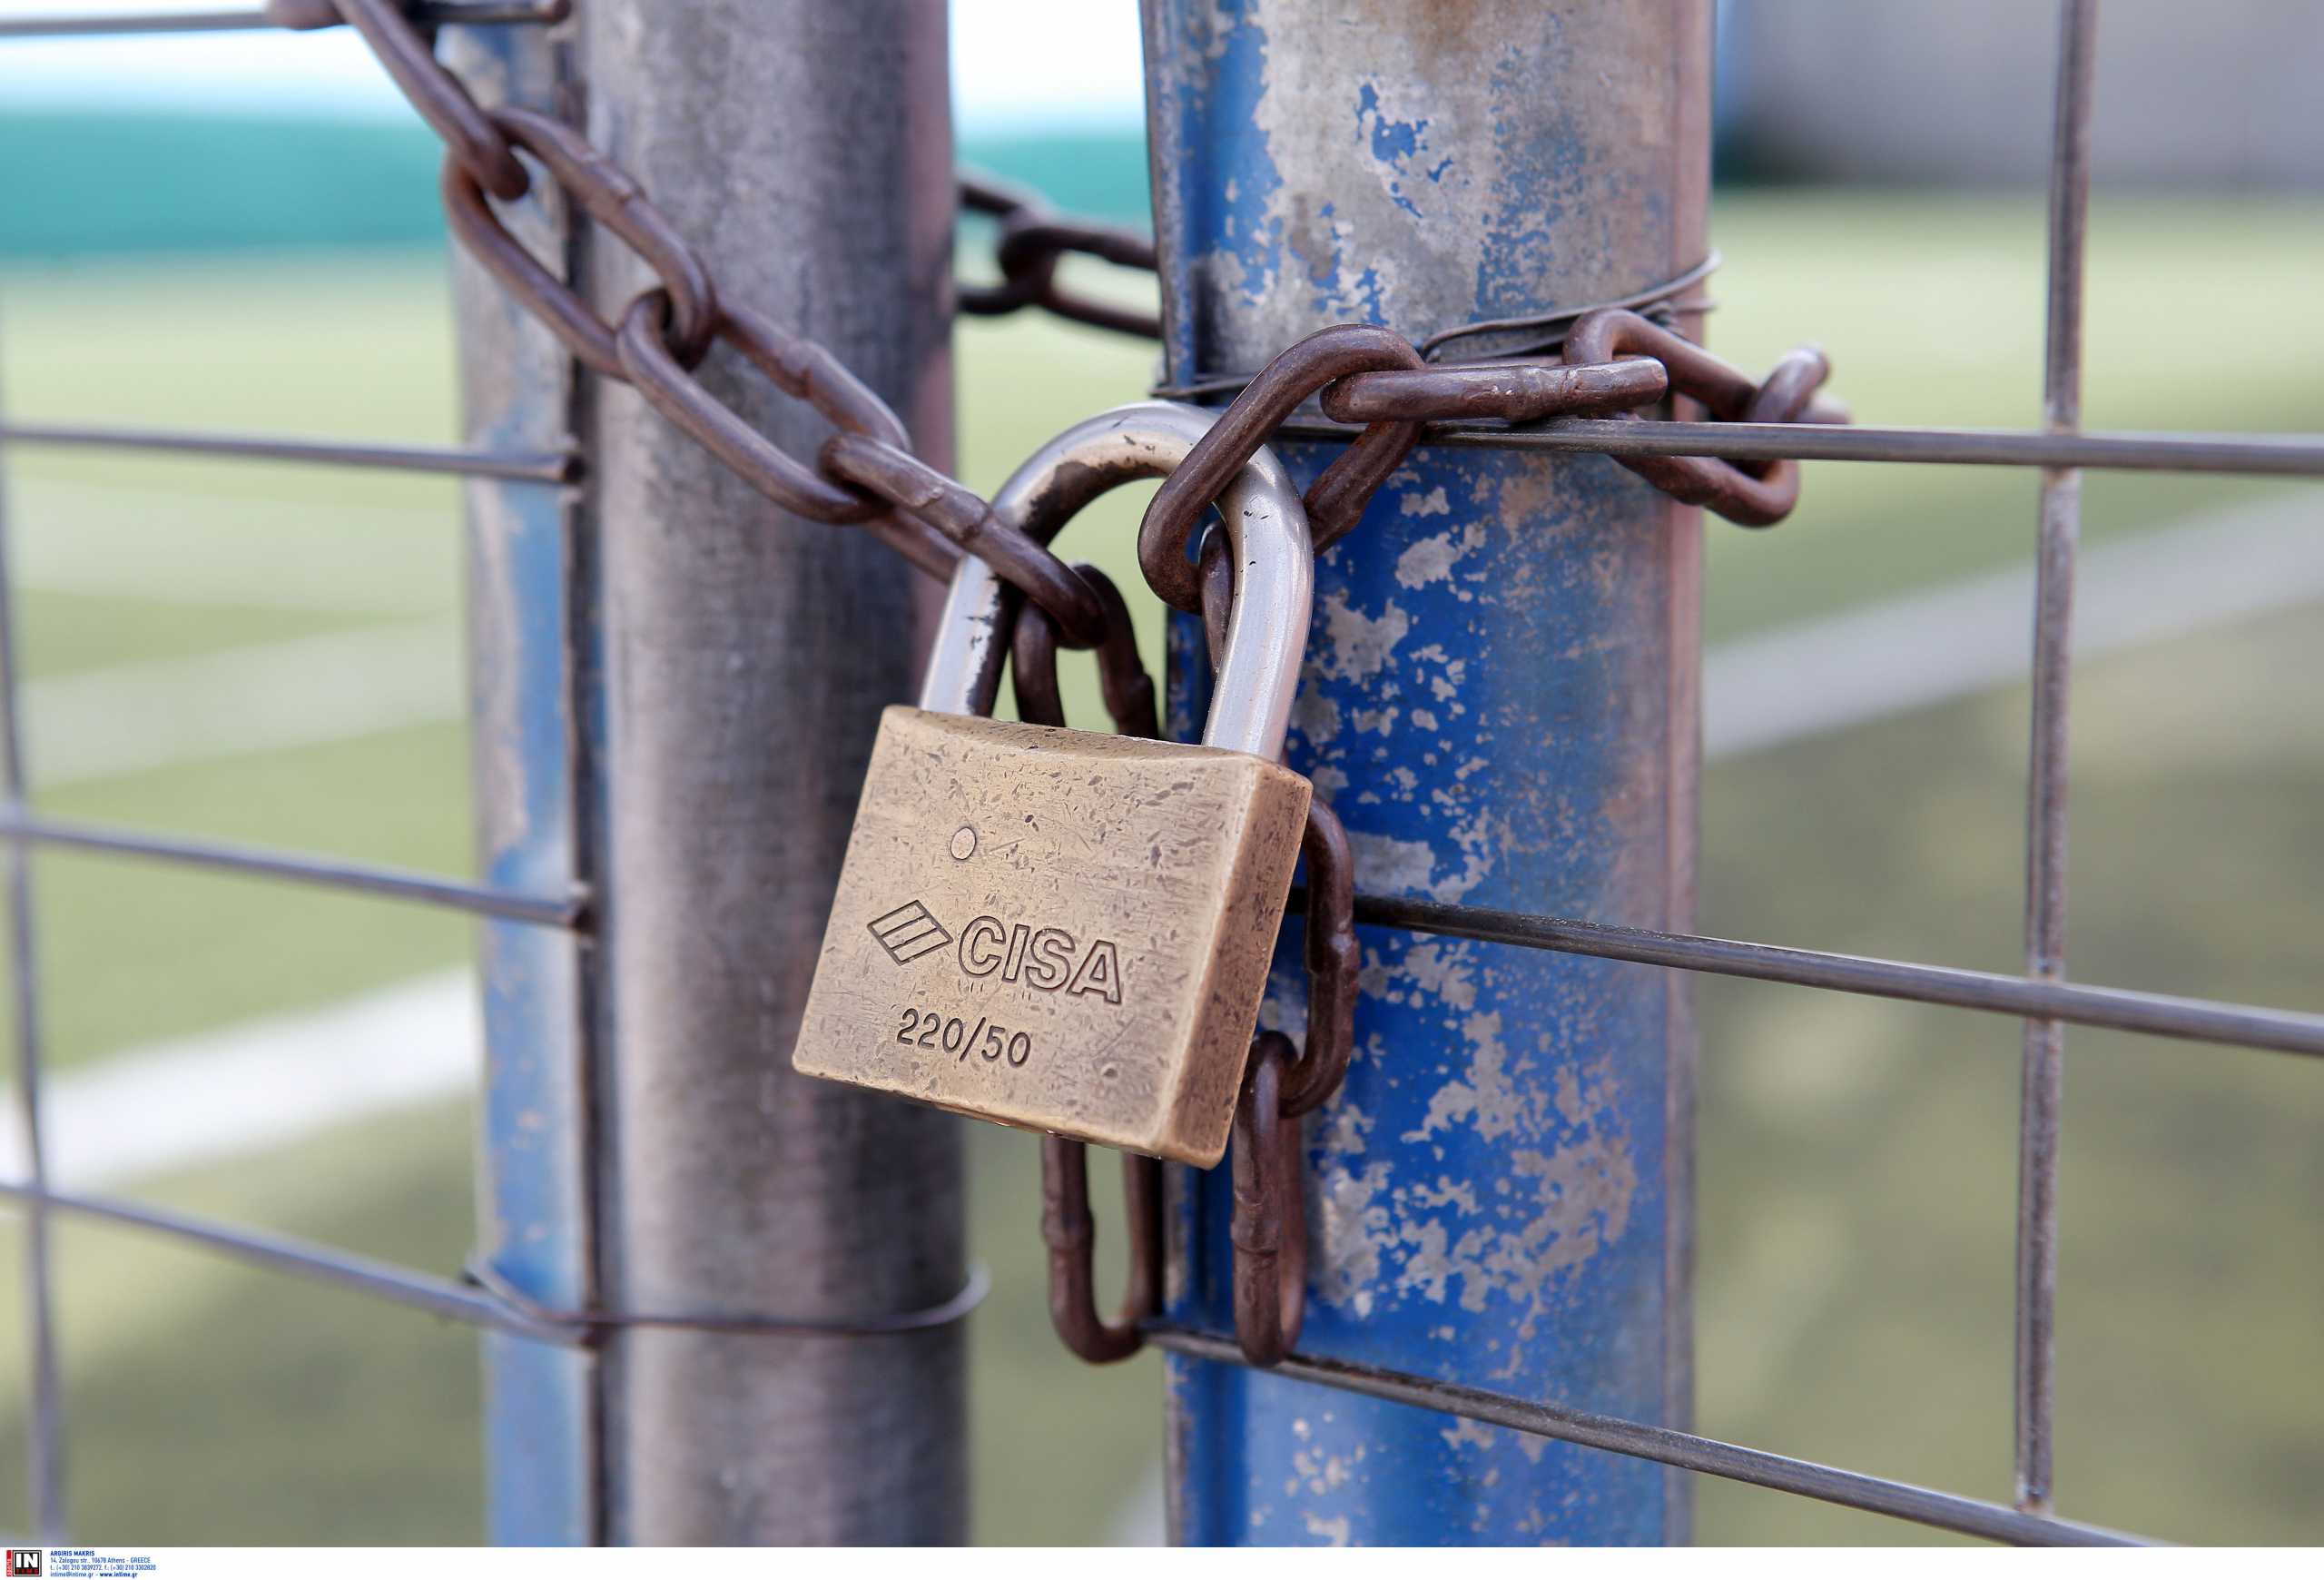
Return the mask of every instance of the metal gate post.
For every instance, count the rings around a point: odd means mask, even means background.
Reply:
[[[1709,6],[1696,0],[1651,6],[1535,0],[1313,6],[1299,0],[1145,0],[1151,147],[1170,384],[1251,371],[1297,338],[1332,321],[1379,322],[1408,335],[1623,296],[1675,276],[1703,257],[1708,181]],[[1290,754],[1349,826],[1363,891],[1683,930],[1690,921],[1698,747],[1699,522],[1604,458],[1551,459],[1487,449],[1423,449],[1318,571],[1316,614]],[[1315,1263],[1303,1350],[1672,1425],[1689,1418],[1692,1018],[1680,973],[1368,928],[1355,1066],[1308,1137]],[[1685,1539],[1688,1499],[1679,1472],[1177,1355],[1168,1379],[1173,1534],[1187,1543],[1655,1542]],[[1231,1326],[1226,1170],[1182,1175],[1174,1225],[1173,1318],[1217,1332]],[[1199,717],[1203,667],[1190,621],[1173,630],[1176,725]],[[1297,1032],[1304,1016],[1295,928],[1290,928],[1264,1021]],[[1283,444],[1294,471],[1311,477],[1333,448]]]
[[[496,939],[492,959],[496,1245],[529,1293],[620,1311],[845,1321],[943,1305],[965,1281],[961,1164],[956,1121],[791,1073],[788,1058],[880,706],[913,693],[911,571],[870,538],[784,517],[620,387],[575,377],[571,417],[586,469],[561,551],[542,520],[479,522],[480,769],[489,856],[500,867],[539,841],[569,759],[572,868],[592,883],[594,937],[565,980]],[[578,120],[704,252],[725,293],[822,342],[905,416],[923,456],[950,464],[949,288],[953,199],[942,0],[831,5],[816,0],[603,0],[575,11],[579,63],[557,108]],[[533,1363],[495,1358],[495,1531],[519,1536],[535,1475],[588,1475],[586,1536],[627,1543],[954,1542],[965,1537],[964,1348],[959,1325],[888,1337],[734,1335],[669,1327],[606,1328],[598,1367],[537,1421],[517,1420]],[[706,376],[748,419],[794,452],[812,452],[820,420],[719,358]],[[601,311],[613,314],[649,279],[619,245],[582,227],[568,259]],[[463,293],[463,331],[485,348],[513,343],[507,304]],[[547,1472],[504,1448],[566,1434],[592,1448]],[[471,427],[510,417],[508,402],[475,400],[498,376],[470,353]],[[508,1070],[533,1091],[570,1088],[574,1101],[520,1110],[499,1097]],[[537,1219],[520,1218],[525,1186],[551,1177],[562,1195]],[[545,643],[565,647],[562,696],[539,673]],[[537,1165],[576,1136],[587,1152],[562,1173]],[[541,1224],[578,1262],[521,1244]],[[561,556],[571,592],[551,603],[549,561]],[[586,1035],[561,1039],[554,1019],[576,1006]],[[496,662],[521,667],[497,696]],[[570,1214],[579,1190],[595,1235]]]
[[[578,531],[578,495],[556,484],[478,479],[466,484],[473,791],[479,864],[487,881],[512,892],[546,894],[595,886],[599,673],[593,561]],[[596,1044],[594,985],[602,954],[572,932],[491,921],[479,941],[487,1058],[478,1187],[478,1253],[499,1277],[545,1308],[575,1311],[600,1305],[595,1251],[590,1084]],[[600,1368],[594,1355],[497,1332],[486,1333],[487,1533],[499,1545],[585,1545],[603,1538]],[[453,280],[466,434],[472,445],[552,453],[570,441],[579,368],[547,330],[516,308],[498,283],[455,250]],[[438,51],[483,101],[560,113],[574,94],[573,50],[539,27],[448,27]],[[572,270],[576,233],[566,212],[532,198],[517,210],[518,234],[551,266]]]

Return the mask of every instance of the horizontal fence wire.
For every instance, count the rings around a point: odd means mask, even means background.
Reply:
[[[581,464],[577,453],[505,453],[446,447],[356,444],[339,441],[229,433],[205,433],[92,425],[0,423],[0,445],[88,449],[186,455],[236,460],[261,460],[368,469],[431,473],[517,481],[564,483],[577,479]]]
[[[2137,1537],[1640,1422],[1365,1366],[1293,1355],[1275,1368],[1276,1374],[1536,1436],[1630,1456],[1974,1536],[2024,1545],[2130,1545]],[[583,1326],[538,1315],[487,1289],[290,1237],[222,1223],[113,1197],[0,1181],[0,1199],[160,1236],[184,1247],[274,1273],[304,1279],[445,1318],[567,1348],[590,1342]],[[1236,1340],[1156,1323],[1146,1333],[1157,1347],[1210,1360],[1238,1365],[1241,1355]]]
[[[189,1249],[362,1294],[443,1318],[567,1348],[592,1348],[606,1329],[666,1328],[748,1337],[895,1337],[956,1324],[976,1310],[990,1289],[990,1273],[978,1265],[955,1294],[929,1307],[855,1318],[783,1318],[750,1314],[559,1311],[534,1301],[485,1261],[473,1262],[456,1281],[312,1242],[101,1194],[63,1190],[32,1180],[0,1180],[0,1200],[154,1235]]]
[[[492,918],[569,929],[584,927],[588,913],[587,895],[577,893],[563,896],[529,895],[458,880],[362,864],[266,850],[222,842],[152,834],[56,819],[18,807],[0,806],[0,838],[15,843],[152,860],[259,878],[303,884],[350,893],[427,904]]]
[[[1699,935],[1659,932],[1552,916],[1358,893],[1355,912],[1358,923],[2015,1016],[2034,1016],[2088,1026],[2312,1056],[2324,1055],[2324,1015]],[[1294,891],[1292,904],[1304,910],[1305,892]]]
[[[576,1343],[572,1328],[538,1319],[482,1290],[464,1284],[294,1239],[212,1221],[112,1197],[57,1190],[15,1181],[0,1181],[0,1199],[164,1236],[189,1248],[268,1270],[309,1279],[445,1318],[553,1343]]]
[[[275,30],[283,25],[261,5],[200,11],[94,11],[0,19],[0,39],[83,37],[95,38],[158,34],[205,33]],[[420,0],[408,8],[414,20],[426,24],[541,24],[561,20],[569,9],[569,0],[534,0],[530,3],[507,3],[504,0]]]
[[[1354,1363],[1294,1355],[1271,1368],[1275,1375],[1577,1445],[1598,1448],[1984,1539],[2026,1545],[2140,1545],[2142,1538],[1659,1427]],[[1150,1343],[1167,1350],[1222,1364],[1245,1365],[1236,1338],[1152,1323],[1142,1329]]]
[[[1713,421],[1632,422],[1575,418],[1520,426],[1472,423],[1424,423],[1423,444],[1614,456],[1707,456],[1742,460],[1793,459],[2153,471],[2183,473],[2324,478],[2324,436],[2203,433],[2052,433],[2033,430],[1875,427]],[[1352,439],[1360,427],[1304,417],[1280,427],[1284,438],[1324,441]]]
[[[1896,429],[1738,422],[1625,422],[1564,418],[1526,427],[1444,423],[1423,424],[1423,444],[1616,456],[1709,456],[1745,460],[1799,459],[2152,471],[2197,474],[2324,478],[2324,438],[2308,435],[2261,436],[2195,433],[2053,434],[2000,430]],[[556,483],[577,481],[584,465],[577,453],[485,451],[448,447],[370,445],[259,435],[183,432],[96,425],[0,424],[0,443],[34,447],[94,448]],[[1282,425],[1282,438],[1319,442],[1348,441],[1363,430],[1354,426],[1305,419]]]

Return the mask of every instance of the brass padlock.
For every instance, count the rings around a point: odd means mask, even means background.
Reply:
[[[1200,746],[994,721],[988,717],[1009,647],[1011,594],[980,560],[964,557],[952,583],[919,706],[884,713],[793,1060],[799,1071],[890,1091],[986,1119],[1208,1168],[1222,1158],[1311,797],[1307,780],[1278,765],[1313,601],[1313,552],[1298,491],[1272,453],[1261,449],[1218,500],[1238,575],[1212,712]],[[1045,542],[1089,500],[1125,482],[1167,474],[1208,428],[1211,414],[1167,402],[1142,402],[1081,422],[1037,452],[994,496],[995,514]]]

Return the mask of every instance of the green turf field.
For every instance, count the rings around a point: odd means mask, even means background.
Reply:
[[[2015,1033],[2012,1023],[1753,984],[1708,984],[1703,1002],[1701,1418],[1707,1431],[1994,1496],[2006,1494]],[[2077,1033],[2068,1082],[2060,1488],[2070,1513],[2189,1539],[2319,1540],[2324,1274],[2312,1222],[2324,1191],[2324,1084],[2285,1057]],[[469,1336],[423,1318],[77,1226],[63,1240],[78,1535],[96,1542],[469,1540],[481,1534],[477,1380]],[[2323,739],[2303,683],[2324,654],[2316,616],[2296,612],[2091,665],[2077,703],[2074,970],[2083,979],[2314,1008]],[[43,680],[349,629],[449,619],[459,601],[457,493],[449,485],[358,473],[21,449],[8,458],[28,673]],[[14,416],[446,442],[456,423],[447,300],[435,258],[308,256],[0,275],[0,388]],[[2003,692],[1713,767],[1704,789],[1705,930],[2008,970],[2017,953],[2024,698]],[[1715,343],[1752,368],[1812,334],[1863,421],[2028,424],[2039,415],[2039,202],[1754,196],[1722,205]],[[430,912],[60,854],[38,864],[53,1059],[69,1068],[167,1036],[332,1001],[468,958],[469,928]],[[2324,308],[2304,286],[2324,236],[2324,210],[2185,202],[2097,210],[2088,408],[2093,427],[2324,429]],[[974,1328],[979,1462],[1039,1471],[1040,1503],[981,1482],[977,1528],[986,1540],[1102,1540],[1159,1451],[1157,1366],[1090,1372],[1065,1359],[1045,1331],[1030,1145],[975,1126],[975,1238],[999,1288]],[[463,730],[447,721],[323,746],[251,753],[44,790],[51,811],[464,873],[470,858]],[[2015,472],[1812,466],[1800,517],[1770,534],[1712,526],[1708,627],[1714,642],[2024,559],[2033,529],[2033,480]],[[469,1114],[447,1105],[149,1186],[156,1198],[449,1271],[468,1240]],[[966,479],[987,489],[1049,432],[1148,383],[1149,350],[1066,326],[1029,321],[960,326],[960,446]],[[1704,1539],[1891,1540],[1898,1528],[1740,1488],[1704,1486]],[[2086,538],[2099,542],[2279,488],[2130,477],[2091,479]],[[22,1529],[22,1378],[0,1368],[0,1526]],[[1135,586],[1127,552],[1137,501],[1117,500],[1068,541]],[[2191,348],[2172,315],[2200,288],[2209,344]],[[14,1302],[0,1310],[0,1358],[21,1354]]]

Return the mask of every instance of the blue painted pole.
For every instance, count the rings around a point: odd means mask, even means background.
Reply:
[[[1709,150],[1709,5],[1493,0],[1320,8],[1301,0],[1146,0],[1151,147],[1170,382],[1255,371],[1282,347],[1330,322],[1383,323],[1417,341],[1442,328],[1620,297],[1679,273],[1703,256]],[[1698,747],[1699,520],[1608,461],[1424,448],[1379,494],[1362,526],[1319,565],[1316,613],[1288,755],[1347,824],[1363,890],[1673,929],[1690,923]],[[1355,1061],[1344,1092],[1312,1121],[1307,1153],[1315,1254],[1304,1351],[1679,1426],[1689,1420],[1692,1018],[1679,973],[1367,928]],[[1169,1359],[1173,1534],[1185,1543],[1652,1543],[1686,1539],[1689,1503],[1679,1472],[1206,1361]],[[1171,1316],[1216,1332],[1229,1329],[1227,1171],[1177,1171]],[[1206,699],[1198,635],[1183,620],[1173,629],[1173,727],[1191,735]],[[1296,926],[1287,929],[1264,1022],[1298,1032],[1304,1013]],[[1334,447],[1282,445],[1293,471],[1312,478]]]
[[[556,894],[593,881],[600,694],[593,573],[581,547],[571,491],[556,485],[480,479],[467,484],[473,781],[480,866],[494,885],[530,894]],[[549,1308],[597,1307],[591,1081],[596,1025],[591,956],[576,936],[514,923],[487,923],[479,943],[487,1061],[479,1183],[479,1251],[508,1283]],[[586,1545],[603,1537],[600,1366],[590,1353],[497,1333],[485,1336],[487,1534],[498,1545]],[[482,448],[543,452],[567,443],[577,369],[563,348],[477,266],[455,253],[454,274],[468,441]],[[449,64],[486,99],[556,113],[572,90],[571,52],[542,27],[446,28],[439,47]],[[569,260],[573,238],[563,212],[530,198],[520,208],[526,236],[545,259]]]

